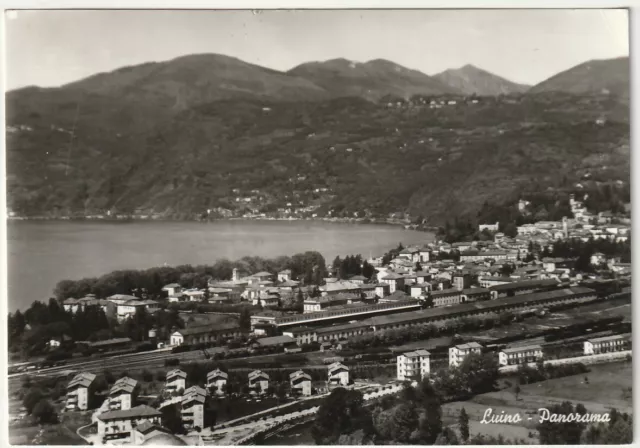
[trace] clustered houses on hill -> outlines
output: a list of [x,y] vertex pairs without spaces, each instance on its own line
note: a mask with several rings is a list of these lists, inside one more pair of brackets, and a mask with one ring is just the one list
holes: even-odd
[[97,299],[94,294],[89,294],[85,297],[80,299],[68,298],[63,301],[63,308],[67,311],[75,313],[88,307],[100,307],[108,317],[116,317],[119,321],[123,321],[130,317],[134,316],[138,309],[143,308],[150,313],[156,312],[159,308],[159,302],[152,300],[143,300],[131,295],[120,294],[116,294],[104,299]]
[[[205,411],[207,402],[213,395],[219,397],[227,394],[228,373],[216,369],[208,373],[205,388],[195,385],[185,389],[187,374],[179,369],[173,369],[166,374],[165,387],[161,394],[164,399],[156,409],[150,406],[138,404],[138,385],[136,381],[127,377],[120,378],[113,386],[106,401],[95,412],[94,416],[97,423],[97,434],[101,443],[147,445],[159,435],[171,435],[171,431],[161,426],[162,410],[168,406],[177,406],[183,425],[187,431],[198,431],[212,423],[206,419]],[[67,389],[67,409],[91,410],[94,392],[93,385],[96,375],[88,373],[79,373],[69,383]],[[313,394],[311,375],[299,369],[289,375],[289,395],[305,397]],[[265,396],[270,388],[270,376],[263,371],[255,370],[248,374],[247,383],[250,395]],[[327,385],[346,386],[350,384],[348,367],[336,361],[327,367]],[[179,438],[170,440],[159,436],[157,443],[171,441],[170,445],[183,444]]]
[[163,289],[167,294],[169,302],[200,302],[204,301],[214,304],[228,304],[241,301],[248,301],[255,305],[266,307],[278,307],[283,299],[292,297],[300,283],[291,278],[291,271],[287,269],[280,272],[276,275],[269,272],[260,272],[245,276],[238,269],[234,269],[231,280],[210,281],[206,289],[185,289],[176,283],[165,285]]

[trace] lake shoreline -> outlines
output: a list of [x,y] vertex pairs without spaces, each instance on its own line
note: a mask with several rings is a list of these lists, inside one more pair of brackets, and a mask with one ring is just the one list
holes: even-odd
[[381,255],[401,242],[406,246],[424,244],[436,238],[433,233],[406,229],[397,225],[366,225],[361,222],[335,222],[316,220],[222,220],[203,222],[144,220],[128,221],[94,220],[26,220],[12,219],[7,221],[8,245],[8,310],[27,309],[34,300],[47,300],[58,282],[65,279],[74,280],[99,276],[117,270],[137,270],[157,266],[176,266],[184,264],[209,265],[220,259],[238,260],[246,256],[269,258],[311,251],[320,252],[328,263],[337,256],[360,254],[365,258]]
[[278,222],[321,222],[351,224],[367,224],[378,225],[401,226],[408,230],[412,230],[424,232],[437,232],[437,227],[417,225],[405,220],[379,220],[367,218],[288,218],[262,217],[241,217],[225,218],[203,219],[185,219],[158,217],[129,216],[123,217],[76,217],[64,216],[60,217],[38,216],[29,217],[17,216],[9,216],[6,221],[29,221],[70,222],[98,222],[109,223],[116,222],[120,223],[135,222],[171,222],[175,223],[186,222],[198,222],[202,223],[259,221]]

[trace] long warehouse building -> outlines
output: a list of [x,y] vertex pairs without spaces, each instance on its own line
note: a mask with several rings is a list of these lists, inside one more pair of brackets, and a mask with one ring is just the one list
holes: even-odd
[[297,340],[299,344],[315,341],[321,342],[336,339],[346,338],[372,331],[378,331],[457,319],[470,316],[479,316],[493,314],[501,312],[567,303],[587,302],[596,298],[596,292],[590,288],[580,287],[567,288],[530,294],[525,294],[493,300],[467,303],[453,306],[420,310],[373,317],[355,323],[314,328],[305,327],[301,328],[282,328],[282,332]]

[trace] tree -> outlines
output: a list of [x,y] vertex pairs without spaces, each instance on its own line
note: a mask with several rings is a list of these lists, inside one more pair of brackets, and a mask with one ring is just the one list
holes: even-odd
[[633,420],[629,414],[621,414],[614,408],[610,413],[610,421],[607,423],[599,423],[590,425],[583,433],[581,439],[581,444],[600,445],[621,445],[633,443]]
[[[540,443],[546,445],[550,444],[555,445],[574,445],[580,443],[582,433],[586,426],[585,423],[573,421],[567,422],[552,422],[547,420],[538,424],[537,427],[539,434]],[[585,407],[580,405],[575,407],[569,402],[566,401],[561,404],[552,405],[548,409],[550,414],[564,415],[568,415],[576,413],[581,414],[587,413]]]
[[499,375],[499,366],[497,361],[491,353],[483,354],[472,353],[466,357],[457,369],[456,374],[458,375],[468,391],[474,395],[491,391],[495,388],[496,382]]
[[513,238],[517,236],[517,227],[515,223],[513,222],[509,222],[504,228],[503,233],[508,237]]
[[37,388],[31,388],[27,393],[23,399],[23,406],[25,407],[28,414],[32,414],[35,407],[43,398],[44,394],[42,390]]
[[342,262],[339,256],[336,256],[332,263],[332,274],[335,276],[339,277],[340,268],[342,263]]
[[459,422],[460,432],[462,439],[462,440],[466,442],[469,438],[469,418],[464,407],[463,407],[460,412],[458,422]]
[[13,314],[9,313],[8,322],[8,331],[9,345],[12,346],[18,343],[19,338],[23,335],[26,325],[26,321],[24,316],[19,309]]
[[241,329],[247,331],[251,329],[251,315],[249,309],[245,307],[241,309],[239,319],[239,325]]
[[420,384],[416,393],[416,398],[421,404],[424,411],[420,418],[419,427],[420,441],[425,444],[433,444],[436,440],[442,429],[442,420],[441,399],[434,388],[431,384],[429,378],[424,378]]
[[434,445],[456,445],[460,444],[458,439],[454,431],[447,427],[445,427],[435,441]]
[[370,431],[371,416],[363,405],[363,396],[361,392],[357,390],[349,390],[339,387],[332,391],[330,395],[323,400],[317,413],[312,430],[313,437],[317,444],[325,445],[335,443],[342,434],[350,434],[362,428],[365,432]]
[[385,411],[378,409],[373,418],[374,429],[378,435],[382,440],[394,443],[407,444],[411,442],[416,435],[419,422],[419,416],[415,401],[405,401]]
[[285,382],[279,382],[277,386],[275,393],[278,399],[279,403],[285,399],[287,394],[287,386]]
[[153,375],[149,370],[145,369],[143,369],[141,376],[144,382],[152,382],[153,380]]
[[44,399],[40,399],[34,407],[32,411],[32,414],[40,424],[53,424],[58,423],[58,417],[54,407],[49,400]]

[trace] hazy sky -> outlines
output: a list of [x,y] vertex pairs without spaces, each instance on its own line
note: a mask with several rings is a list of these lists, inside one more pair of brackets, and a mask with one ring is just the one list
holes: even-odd
[[628,19],[626,10],[412,10],[398,11],[345,10],[341,11],[264,11],[258,14],[247,11],[24,11],[8,14],[6,24],[7,89],[29,85],[58,86],[96,73],[143,62],[168,60],[181,55],[197,53],[221,53],[278,70],[287,70],[301,63],[342,57],[361,62],[378,58],[384,58],[430,75],[446,69],[472,64],[517,82],[534,84],[586,60],[628,56]]

